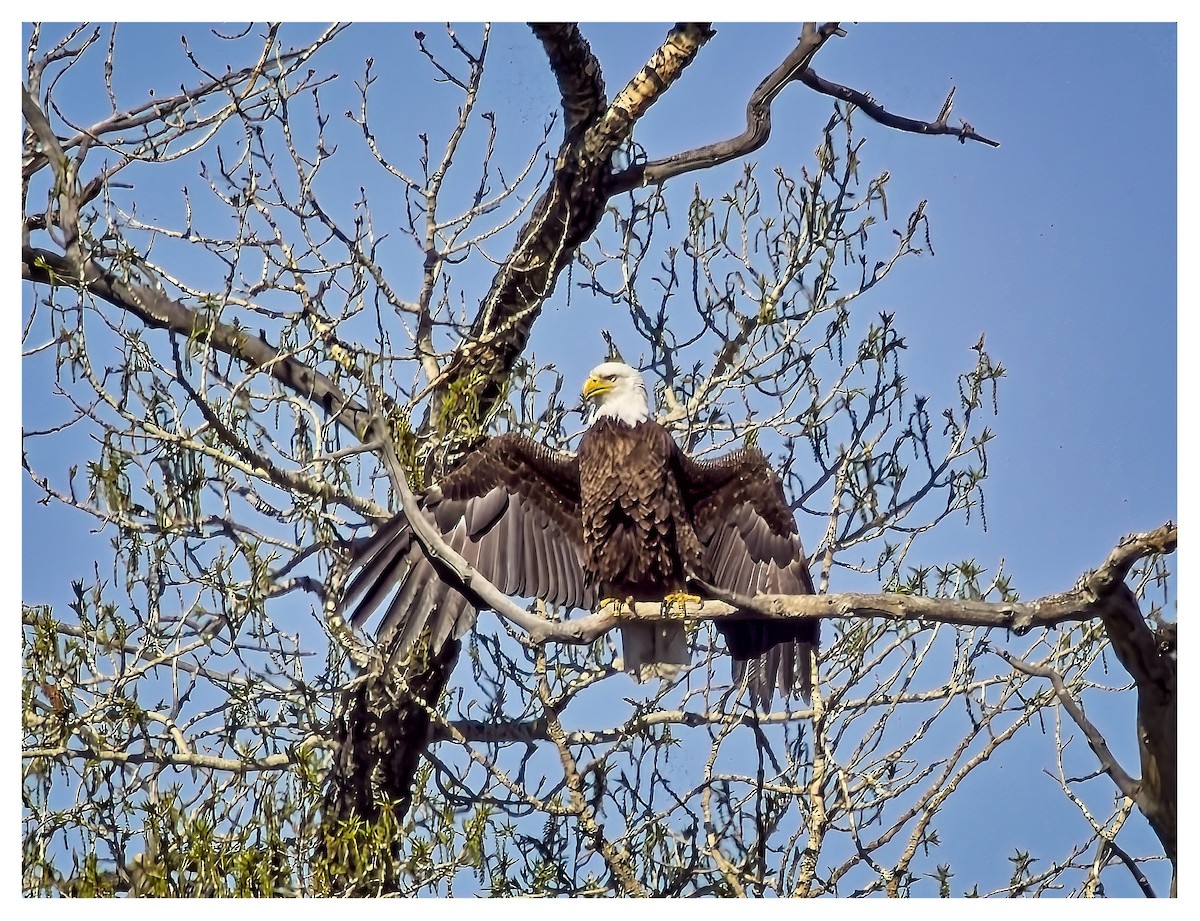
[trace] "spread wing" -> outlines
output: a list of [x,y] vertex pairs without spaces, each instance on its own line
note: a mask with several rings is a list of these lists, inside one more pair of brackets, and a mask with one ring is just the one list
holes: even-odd
[[[420,505],[448,544],[476,570],[506,594],[539,598],[551,604],[591,608],[594,592],[587,586],[582,561],[583,546],[577,458],[553,451],[523,435],[509,434],[490,439],[422,499]],[[360,627],[395,590],[377,632],[401,656],[428,625],[431,649],[437,652],[450,637],[460,638],[476,619],[476,601],[448,585],[424,553],[403,513],[394,516],[357,550],[353,566],[359,570],[348,587],[341,605],[343,610],[358,601],[350,622]]]
[[[743,449],[713,461],[695,461],[680,453],[681,479],[697,536],[704,548],[704,563],[713,584],[734,593],[750,596],[761,593],[786,594],[813,594],[814,586],[791,509],[786,501],[780,480],[758,449]],[[735,681],[748,674],[752,699],[769,709],[775,687],[786,697],[798,689],[806,700],[811,694],[810,653],[819,643],[819,621],[809,620],[741,619],[716,622],[734,660]]]

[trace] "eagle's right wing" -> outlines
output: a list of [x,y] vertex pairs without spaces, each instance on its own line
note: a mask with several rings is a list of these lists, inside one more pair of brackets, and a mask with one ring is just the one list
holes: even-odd
[[[577,457],[552,450],[524,436],[509,433],[489,440],[419,501],[422,509],[449,545],[479,573],[506,594],[539,598],[548,603],[581,608],[591,608],[595,594],[586,584],[582,560],[583,545]],[[340,605],[343,610],[358,602],[350,621],[360,627],[395,589],[377,632],[381,641],[388,643],[396,654],[402,656],[428,625],[431,651],[438,652],[449,637],[459,638],[469,629],[477,614],[473,601],[446,583],[421,547],[402,511],[393,517],[356,550],[353,567],[358,569]]]

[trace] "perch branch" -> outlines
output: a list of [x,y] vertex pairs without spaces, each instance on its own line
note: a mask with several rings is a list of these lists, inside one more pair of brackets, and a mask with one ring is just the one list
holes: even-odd
[[[706,583],[697,583],[715,599],[684,606],[654,602],[640,602],[556,623],[520,608],[465,561],[445,541],[420,510],[418,501],[409,488],[401,464],[388,442],[380,446],[400,496],[404,514],[408,516],[420,544],[440,570],[449,574],[469,596],[477,599],[481,608],[490,608],[528,632],[532,645],[556,642],[586,646],[624,620],[711,620],[720,618],[819,619],[838,617],[881,617],[901,621],[920,620],[964,626],[1004,628],[1022,635],[1034,629],[1087,620],[1102,614],[1114,600],[1124,600],[1111,579],[1113,572],[1127,572],[1137,559],[1153,553],[1170,552],[1177,542],[1177,526],[1170,522],[1152,532],[1134,535],[1121,543],[1099,569],[1084,576],[1072,591],[1045,596],[1030,602],[996,603],[898,594],[835,593],[812,595],[759,595],[753,598],[734,595]],[[1098,585],[1111,587],[1097,597],[1092,589]]]

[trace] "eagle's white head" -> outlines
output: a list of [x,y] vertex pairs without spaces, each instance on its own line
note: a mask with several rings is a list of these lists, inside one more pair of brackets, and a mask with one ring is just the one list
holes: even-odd
[[645,383],[637,370],[622,362],[608,361],[593,369],[583,386],[582,395],[585,402],[596,405],[596,418],[608,416],[619,420],[630,426],[646,421],[649,415],[649,404]]

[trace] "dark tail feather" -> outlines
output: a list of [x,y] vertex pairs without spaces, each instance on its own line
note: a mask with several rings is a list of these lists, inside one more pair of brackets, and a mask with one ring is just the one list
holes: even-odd
[[725,639],[732,659],[733,678],[735,682],[746,681],[753,705],[762,712],[770,711],[776,689],[785,699],[798,694],[807,702],[811,699],[812,678],[811,655],[819,646],[819,621],[757,620],[716,621],[717,629]]

